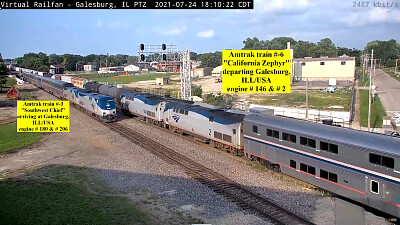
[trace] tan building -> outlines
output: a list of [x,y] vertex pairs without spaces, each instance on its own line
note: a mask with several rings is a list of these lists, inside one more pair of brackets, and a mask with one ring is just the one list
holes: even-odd
[[203,68],[195,68],[191,70],[191,76],[194,77],[198,77],[211,76],[212,74],[212,72],[213,68],[211,67],[205,67]]
[[331,58],[325,57],[316,58],[308,57],[303,58],[293,59],[294,80],[302,80],[304,81],[306,77],[310,80],[321,80],[325,81],[331,78],[338,80],[344,80],[353,81],[355,77],[355,57],[348,57],[347,55],[343,55],[343,56]]

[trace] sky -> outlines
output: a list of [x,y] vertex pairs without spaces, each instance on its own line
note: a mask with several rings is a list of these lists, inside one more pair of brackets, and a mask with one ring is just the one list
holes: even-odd
[[353,1],[347,0],[254,0],[254,9],[250,10],[103,10],[0,10],[0,19],[2,26],[0,33],[0,52],[4,58],[13,58],[22,56],[29,52],[38,52],[62,54],[66,53],[83,55],[96,54],[118,54],[137,55],[137,51],[140,44],[176,44],[181,51],[187,47],[192,51],[199,53],[221,51],[225,49],[240,49],[244,46],[243,41],[247,38],[257,37],[261,40],[269,40],[275,37],[289,36],[297,40],[316,42],[323,38],[329,37],[336,46],[342,47],[362,49],[369,41],[394,39],[400,42],[400,0],[393,0],[399,7],[387,8],[374,7],[371,0],[368,7],[361,8],[353,7]]

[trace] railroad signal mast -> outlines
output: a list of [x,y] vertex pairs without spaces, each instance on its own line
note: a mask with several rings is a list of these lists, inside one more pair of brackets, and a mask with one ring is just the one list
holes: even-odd
[[138,62],[141,69],[146,69],[150,67],[154,63],[158,64],[162,63],[168,71],[176,72],[179,68],[180,75],[181,87],[181,99],[187,100],[191,100],[191,74],[190,76],[191,68],[190,53],[188,48],[184,51],[178,52],[178,45],[168,45],[164,44],[158,45],[150,45],[140,44],[138,48]]

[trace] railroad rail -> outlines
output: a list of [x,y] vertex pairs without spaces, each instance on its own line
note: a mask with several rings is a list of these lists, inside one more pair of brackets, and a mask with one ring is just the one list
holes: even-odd
[[130,129],[116,122],[106,124],[110,129],[118,133],[137,145],[149,151],[155,155],[166,161],[180,166],[185,169],[186,173],[203,184],[211,188],[217,193],[221,194],[236,203],[242,208],[246,210],[250,210],[265,218],[266,218],[277,224],[313,224],[305,219],[285,209],[256,193],[210,169],[159,143],[145,136],[140,133]]

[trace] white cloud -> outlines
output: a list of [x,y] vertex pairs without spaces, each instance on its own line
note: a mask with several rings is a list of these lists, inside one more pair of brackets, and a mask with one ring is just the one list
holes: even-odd
[[184,24],[174,24],[176,25],[164,26],[157,26],[150,30],[148,31],[155,34],[159,36],[174,36],[179,35],[185,32],[186,30],[186,25]]
[[254,8],[258,11],[263,12],[278,12],[285,11],[302,10],[308,7],[310,7],[311,3],[307,0],[295,0],[297,1],[289,0],[255,0],[254,4]]
[[214,36],[215,34],[213,30],[205,30],[207,31],[202,31],[198,32],[197,36],[201,38],[210,38]]
[[117,22],[119,21],[106,22],[106,23],[100,20],[98,20],[96,24],[96,27],[103,27],[105,26],[111,28],[126,28],[128,27],[128,23],[126,22]]
[[96,27],[103,27],[104,24],[103,23],[101,20],[98,20],[96,24]]
[[364,11],[354,12],[348,15],[338,19],[339,22],[344,23],[351,26],[362,26],[371,24],[386,23],[400,23],[400,11],[382,8],[373,8],[373,9],[366,11]]

